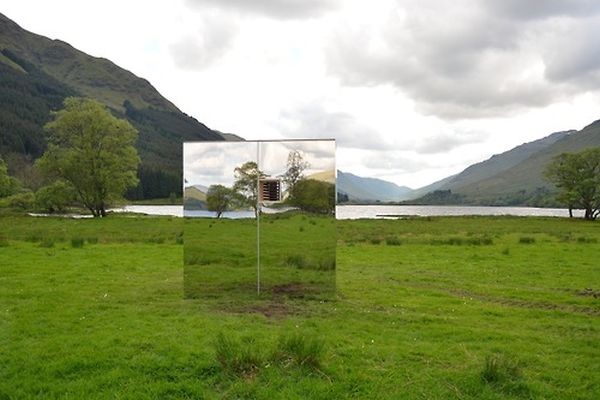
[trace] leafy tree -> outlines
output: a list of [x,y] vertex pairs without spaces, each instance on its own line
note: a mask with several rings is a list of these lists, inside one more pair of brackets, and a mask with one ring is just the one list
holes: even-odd
[[304,161],[302,153],[297,150],[293,150],[288,154],[287,165],[287,170],[283,176],[283,181],[285,182],[288,192],[291,192],[296,183],[300,180],[304,178],[303,171],[309,166],[308,162]]
[[298,207],[303,210],[316,213],[327,214],[331,214],[335,209],[335,185],[329,183],[311,179],[301,179],[294,185],[290,194],[290,203],[293,205]]
[[258,179],[266,176],[263,172],[259,170],[257,163],[253,161],[247,161],[242,166],[234,168],[235,183],[234,181],[233,190],[241,206],[253,207],[256,216],[258,214],[257,203]]
[[53,114],[55,119],[44,126],[49,135],[48,149],[38,161],[38,167],[47,174],[60,177],[72,185],[80,202],[96,217],[106,216],[106,208],[110,202],[121,197],[126,189],[137,184],[136,172],[140,160],[134,145],[138,132],[125,120],[115,118],[104,106],[93,100],[78,98],[67,98],[64,103],[65,108]]
[[0,158],[0,198],[4,197],[9,196],[15,193],[19,190],[20,184],[17,179],[8,175],[8,169],[6,164],[2,158]]
[[572,215],[572,209],[577,207],[585,209],[585,214],[584,218],[588,220],[595,220],[600,213],[600,147],[585,150],[578,153],[564,153],[555,157],[552,162],[547,165],[545,172],[546,177],[559,189],[557,200],[568,206],[571,217]]
[[47,186],[40,188],[35,194],[35,203],[37,208],[42,209],[50,213],[65,211],[66,207],[74,202],[75,198],[75,192],[72,186],[68,183],[62,180],[59,180]]
[[11,208],[19,209],[24,210],[28,210],[32,209],[34,204],[35,198],[34,194],[30,190],[26,190],[8,197],[5,200],[6,204]]
[[217,214],[217,218],[221,217],[222,213],[228,209],[233,200],[234,195],[233,190],[222,185],[211,185],[208,189],[206,195],[206,199],[207,209],[210,211],[215,211]]

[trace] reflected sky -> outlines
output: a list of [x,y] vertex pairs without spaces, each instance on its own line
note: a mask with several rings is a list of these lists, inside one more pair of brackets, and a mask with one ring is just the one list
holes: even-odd
[[333,177],[335,172],[335,140],[307,140],[305,141],[276,141],[258,142],[254,141],[240,142],[184,142],[184,172],[185,186],[201,185],[205,187],[216,184],[220,184],[229,187],[233,185],[234,179],[234,169],[248,161],[257,161],[257,145],[261,146],[260,152],[261,156],[260,168],[272,176],[278,176],[286,172],[288,155],[291,151],[298,150],[309,165],[304,172],[306,177],[325,171],[331,171]]

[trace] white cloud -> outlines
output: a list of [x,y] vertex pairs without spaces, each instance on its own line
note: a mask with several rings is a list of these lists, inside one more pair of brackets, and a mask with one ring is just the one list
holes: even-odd
[[213,6],[223,9],[227,9],[243,13],[249,13],[263,15],[280,19],[299,19],[318,16],[324,12],[334,9],[337,5],[337,0],[186,0],[186,3],[193,7],[198,7],[203,8],[207,6]]

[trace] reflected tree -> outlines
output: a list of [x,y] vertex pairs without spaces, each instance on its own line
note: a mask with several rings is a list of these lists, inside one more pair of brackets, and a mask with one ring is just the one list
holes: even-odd
[[234,195],[233,190],[222,185],[211,185],[208,189],[206,196],[206,202],[208,211],[213,211],[217,213],[217,218],[220,218],[223,212],[227,210],[232,202]]
[[286,185],[288,192],[292,192],[293,189],[297,182],[304,178],[303,171],[311,165],[304,160],[301,152],[297,150],[293,150],[288,154],[287,163],[287,168],[286,173],[282,176],[283,180]]
[[257,163],[253,161],[249,161],[234,169],[234,174],[235,180],[233,188],[237,202],[242,206],[250,207],[254,208],[255,216],[258,214],[257,203],[258,179],[262,178],[266,176],[263,172],[259,170]]

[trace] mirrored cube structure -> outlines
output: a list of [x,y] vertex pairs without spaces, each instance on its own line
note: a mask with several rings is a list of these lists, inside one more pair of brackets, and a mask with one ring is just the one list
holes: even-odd
[[336,280],[335,173],[335,140],[286,140],[280,141],[206,142],[184,142],[184,296],[188,298],[217,297],[231,295],[300,297],[322,299],[331,298],[335,293]]

